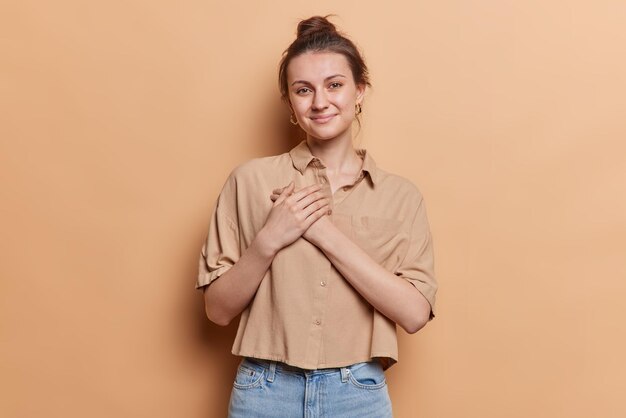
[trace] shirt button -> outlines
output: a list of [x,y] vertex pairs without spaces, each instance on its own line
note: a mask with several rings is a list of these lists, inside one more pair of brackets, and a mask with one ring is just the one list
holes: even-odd
[[326,281],[323,281],[319,284],[324,287],[325,285],[326,287]]
[[315,322],[316,325],[320,325],[321,323],[322,322],[318,319],[316,319]]

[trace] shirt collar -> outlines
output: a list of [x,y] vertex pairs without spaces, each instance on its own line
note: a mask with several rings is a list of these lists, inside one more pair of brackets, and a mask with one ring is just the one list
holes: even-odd
[[[305,138],[298,145],[291,149],[289,153],[291,157],[294,167],[303,175],[306,168],[312,161],[319,161],[319,159],[312,154]],[[354,149],[360,157],[363,158],[363,164],[362,169],[363,175],[368,174],[373,186],[378,182],[378,171],[376,163],[370,154],[363,148]]]

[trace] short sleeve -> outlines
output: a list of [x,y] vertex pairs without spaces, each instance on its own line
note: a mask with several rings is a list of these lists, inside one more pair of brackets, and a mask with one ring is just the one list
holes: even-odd
[[435,308],[436,294],[438,287],[434,271],[434,259],[433,242],[429,226],[424,199],[421,196],[419,202],[413,221],[410,226],[410,239],[406,254],[395,274],[406,279],[420,291],[428,301],[431,307],[431,310],[428,321],[432,320],[435,316]]
[[207,235],[202,247],[199,259],[199,266],[196,289],[200,289],[214,281],[231,268],[240,257],[239,232],[236,207],[236,182],[231,172],[221,191],[213,208]]

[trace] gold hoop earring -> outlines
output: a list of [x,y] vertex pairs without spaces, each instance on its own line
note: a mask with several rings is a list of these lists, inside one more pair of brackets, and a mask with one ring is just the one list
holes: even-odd
[[293,117],[296,115],[292,113],[290,116],[290,122],[294,125],[298,125],[298,121],[296,119],[294,122]]
[[362,110],[361,105],[360,103],[356,103],[355,106],[355,115],[357,115],[361,114]]

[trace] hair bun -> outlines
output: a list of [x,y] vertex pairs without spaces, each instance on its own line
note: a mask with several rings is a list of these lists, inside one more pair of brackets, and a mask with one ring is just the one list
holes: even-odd
[[299,38],[308,37],[314,34],[319,33],[337,33],[335,25],[326,18],[333,15],[328,15],[326,16],[314,16],[307,19],[303,20],[298,24],[297,29],[297,37]]

